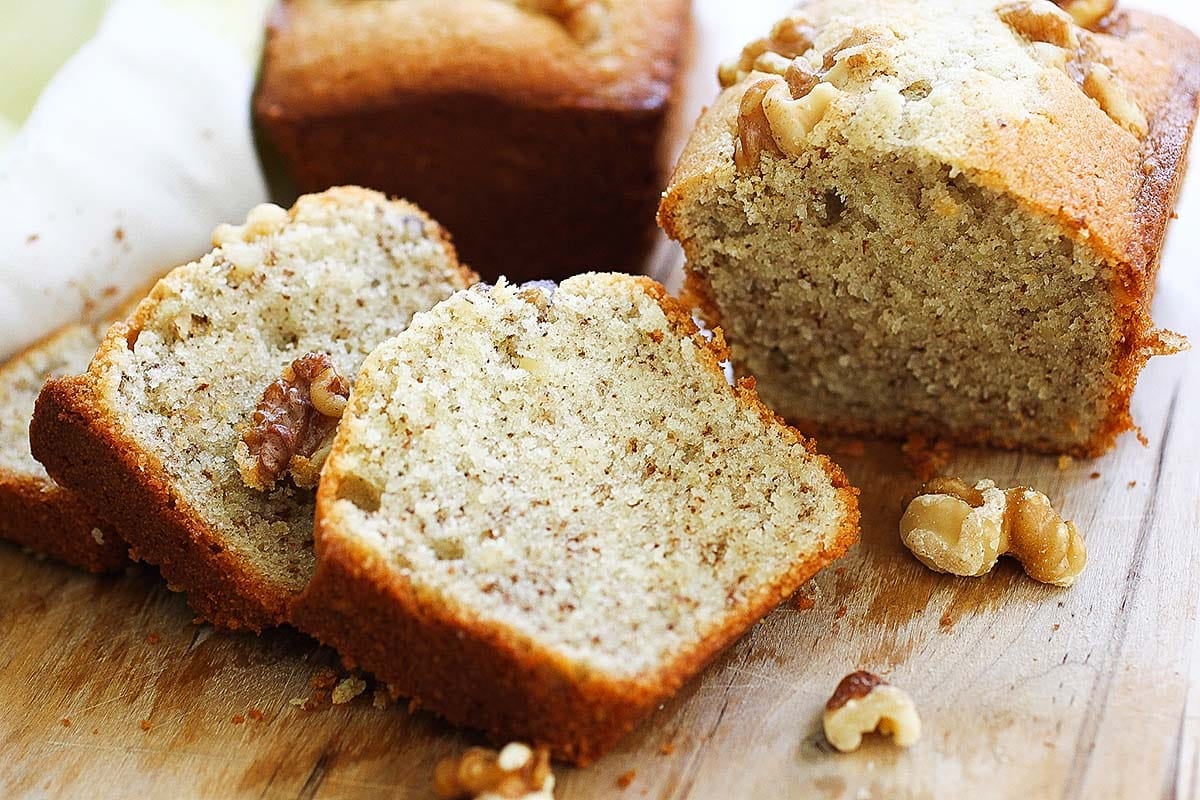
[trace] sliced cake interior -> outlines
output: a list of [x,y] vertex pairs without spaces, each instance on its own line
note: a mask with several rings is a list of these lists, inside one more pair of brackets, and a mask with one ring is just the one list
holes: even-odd
[[1199,75],[1195,37],[1161,19],[1123,12],[1118,28],[1088,31],[1046,0],[928,0],[809,0],[722,71],[727,87],[699,123],[661,207],[660,222],[687,252],[690,292],[727,334],[738,370],[756,376],[763,400],[788,419],[806,427],[901,436],[916,432],[968,441],[1088,455],[1102,451],[1132,425],[1127,408],[1136,376],[1148,357],[1174,348],[1147,316],[1157,258],[1193,119]]
[[37,396],[46,380],[53,377],[78,373],[86,370],[107,325],[69,325],[22,352],[0,367],[0,538],[8,539],[34,551],[92,571],[105,571],[119,568],[127,563],[126,546],[117,536],[107,531],[85,505],[70,492],[56,485],[30,451],[29,428]]
[[[324,473],[319,499],[318,576],[300,603],[299,623],[436,711],[499,736],[523,736],[553,745],[560,754],[583,761],[605,748],[716,652],[848,547],[856,535],[857,504],[840,471],[761,405],[749,383],[731,387],[720,361],[725,355],[655,283],[640,277],[591,274],[568,279],[557,289],[542,285],[469,289],[419,316],[405,333],[380,347],[365,363]],[[427,664],[426,644],[455,629]],[[376,615],[365,609],[390,605],[392,612]],[[561,691],[551,710],[541,701]]]
[[371,348],[402,331],[415,314],[473,282],[473,275],[459,265],[443,231],[414,206],[360,189],[343,188],[301,198],[290,212],[271,205],[254,210],[243,227],[223,226],[214,233],[214,252],[166,275],[126,322],[109,333],[84,379],[52,384],[44,395],[43,436],[35,429],[35,451],[66,484],[76,487],[114,519],[138,556],[160,566],[169,583],[188,591],[193,607],[212,620],[226,626],[257,628],[286,620],[286,602],[305,585],[312,572],[313,489],[299,487],[287,476],[271,481],[265,491],[248,486],[239,470],[237,451],[267,388],[307,353],[326,356],[341,375],[352,377]]

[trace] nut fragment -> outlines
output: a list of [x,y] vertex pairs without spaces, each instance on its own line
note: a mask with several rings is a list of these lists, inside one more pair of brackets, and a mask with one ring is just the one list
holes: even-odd
[[289,222],[289,214],[286,210],[276,205],[267,203],[256,206],[249,212],[243,225],[220,224],[213,230],[212,241],[214,248],[238,243],[249,242],[277,231]]
[[782,75],[791,61],[812,49],[815,36],[815,31],[805,18],[797,13],[777,22],[768,37],[755,40],[745,46],[738,58],[722,63],[718,70],[718,79],[724,89],[744,79],[754,70]]
[[283,370],[281,377],[266,388],[237,449],[236,457],[243,482],[249,487],[264,491],[272,488],[289,471],[296,486],[315,487],[339,420],[345,408],[350,389],[349,383],[338,373],[329,355],[309,352]]
[[511,0],[518,8],[551,17],[561,24],[576,41],[582,44],[591,44],[605,37],[609,32],[610,25],[609,10],[606,3],[601,0]]
[[550,768],[549,749],[542,747],[535,750],[524,744],[515,742],[507,745],[499,752],[481,747],[470,748],[459,757],[443,759],[435,768],[434,791],[443,800],[465,800],[469,798],[497,798],[533,800],[552,800],[555,780]]
[[826,738],[838,751],[847,752],[855,750],[861,745],[863,735],[875,731],[890,736],[893,743],[902,747],[909,747],[919,739],[921,727],[919,717],[908,694],[869,672],[858,671],[848,675],[840,682],[826,705],[823,717],[823,725]]
[[900,522],[901,540],[923,564],[936,571],[962,576],[979,576],[991,571],[1000,555],[1008,554],[1019,560],[1030,577],[1038,581],[1065,587],[1072,585],[1086,564],[1086,552],[1082,538],[1073,523],[1062,520],[1045,495],[1024,487],[1017,487],[1002,491],[991,480],[982,480],[973,487],[956,478],[939,478],[927,483],[909,504]]
[[1149,130],[1148,121],[1139,106],[1127,93],[1124,87],[1111,70],[1106,65],[1099,63],[1092,63],[1083,80],[1082,87],[1085,93],[1099,104],[1100,108],[1117,124],[1139,137],[1145,136]]
[[1116,4],[1115,0],[1053,0],[1057,5],[1067,12],[1079,27],[1091,29],[1097,25],[1102,19],[1112,12]]
[[1004,22],[1018,34],[1031,42],[1042,42],[1070,50],[1076,50],[1080,44],[1073,18],[1063,10],[1044,0],[1018,0],[997,7],[997,13]]
[[734,158],[735,164],[740,171],[750,171],[757,168],[763,151],[767,150],[779,154],[780,150],[772,134],[770,125],[764,112],[763,101],[768,91],[777,84],[771,80],[762,80],[749,87],[742,98],[739,110],[737,138],[735,142]]

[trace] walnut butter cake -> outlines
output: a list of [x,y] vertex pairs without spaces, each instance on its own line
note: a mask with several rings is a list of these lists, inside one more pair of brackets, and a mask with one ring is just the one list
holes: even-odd
[[37,396],[46,380],[58,376],[74,374],[85,370],[107,326],[103,324],[69,325],[23,351],[0,367],[0,536],[38,553],[89,571],[106,572],[119,569],[128,563],[127,546],[76,494],[56,484],[30,453],[29,430]]
[[214,234],[215,249],[204,258],[168,273],[126,319],[109,330],[84,375],[51,380],[39,396],[30,435],[32,451],[55,479],[79,495],[120,533],[138,558],[157,565],[170,584],[187,592],[190,605],[206,619],[225,627],[255,629],[287,621],[289,603],[311,578],[314,490],[325,438],[332,434],[350,380],[369,351],[404,329],[415,314],[474,282],[474,275],[459,264],[444,231],[413,205],[354,187],[302,197],[289,212],[273,205],[255,208],[243,226],[221,226]]
[[1041,0],[810,0],[720,70],[724,90],[699,122],[660,206],[660,223],[685,248],[691,301],[726,332],[738,370],[756,376],[763,401],[802,427],[900,436],[919,433],[972,442],[1082,455],[1099,455],[1133,424],[1128,407],[1137,376],[1149,357],[1178,350],[1180,338],[1155,328],[1148,314],[1163,241],[1182,176],[1200,89],[1200,45],[1194,35],[1164,19],[1097,0],[1056,4]]
[[731,386],[720,362],[728,356],[722,341],[698,330],[688,313],[651,279],[588,273],[551,285],[499,285],[463,291],[413,319],[411,327],[370,354],[359,374],[323,473],[317,499],[315,577],[295,607],[294,622],[419,704],[503,742],[514,738],[551,747],[555,755],[581,763],[593,760],[825,564],[842,554],[857,537],[858,504],[841,471],[760,403],[749,380]]

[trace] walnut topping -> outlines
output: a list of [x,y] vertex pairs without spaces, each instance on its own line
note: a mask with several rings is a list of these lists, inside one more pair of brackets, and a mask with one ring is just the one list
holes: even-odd
[[559,22],[577,42],[587,45],[605,38],[610,32],[610,13],[607,4],[601,0],[510,0],[520,9],[549,16]]
[[1090,29],[1097,27],[1100,21],[1112,12],[1116,4],[1115,0],[1053,0],[1057,5],[1067,12],[1079,27]]
[[847,752],[855,750],[860,746],[864,734],[877,731],[891,737],[894,744],[904,747],[913,745],[920,737],[920,721],[911,698],[904,692],[870,672],[858,671],[848,675],[840,682],[826,705],[823,717],[823,727],[827,739],[838,751]]
[[507,745],[500,751],[477,747],[471,748],[457,758],[447,758],[438,763],[434,777],[434,792],[444,800],[465,800],[482,797],[533,800],[552,800],[555,780],[550,768],[549,749],[542,747],[535,750],[524,744],[515,742]]
[[804,17],[798,14],[794,14],[776,23],[768,37],[756,40],[746,45],[738,58],[723,63],[718,70],[718,78],[722,87],[727,88],[748,76],[753,70],[782,75],[792,60],[812,49],[815,36],[814,30]]
[[1031,42],[1042,42],[1069,50],[1075,50],[1080,46],[1075,24],[1071,16],[1059,8],[1042,0],[1018,0],[1003,5],[997,8],[998,15],[1016,33]]
[[775,141],[763,107],[763,101],[768,91],[777,84],[771,80],[762,80],[749,87],[743,97],[740,106],[738,120],[738,132],[735,144],[734,158],[737,168],[742,171],[749,171],[757,168],[763,150],[781,153]]
[[973,487],[956,478],[943,478],[928,482],[909,504],[900,522],[901,539],[922,563],[936,571],[962,576],[980,576],[990,571],[1000,556],[1007,554],[1019,559],[1029,576],[1038,581],[1065,587],[1072,585],[1086,564],[1086,552],[1082,538],[1073,523],[1062,520],[1044,494],[1022,487],[1000,490],[989,480],[980,481]]
[[240,226],[225,224],[219,225],[213,230],[212,241],[214,247],[219,247],[249,242],[276,232],[287,224],[289,217],[288,211],[276,205],[267,203],[256,206],[248,213],[245,223]]
[[1092,63],[1082,82],[1083,92],[1097,102],[1100,107],[1114,122],[1140,138],[1148,134],[1149,126],[1146,117],[1136,102],[1129,96],[1124,87],[1110,68],[1101,63]]
[[281,377],[267,387],[252,417],[250,426],[243,434],[236,455],[243,482],[249,487],[265,491],[270,489],[288,472],[297,486],[308,487],[315,486],[339,420],[345,408],[350,389],[349,383],[338,373],[329,355],[309,352],[283,370]]
[[1149,125],[1146,116],[1108,65],[1102,63],[1102,57],[1095,45],[1095,36],[1083,28],[1096,27],[1113,8],[1114,0],[1055,0],[1056,5],[1038,0],[1020,0],[999,7],[996,12],[1017,33],[1029,41],[1036,58],[1048,65],[1061,69],[1079,85],[1085,94],[1097,103],[1112,121],[1139,138],[1148,134]]

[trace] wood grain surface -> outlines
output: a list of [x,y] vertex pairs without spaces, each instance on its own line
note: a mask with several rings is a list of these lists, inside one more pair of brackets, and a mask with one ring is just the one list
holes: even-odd
[[[1065,590],[1035,584],[1008,561],[981,579],[956,579],[927,572],[898,543],[897,526],[902,498],[918,485],[895,442],[823,441],[862,490],[863,542],[747,635],[610,755],[586,770],[559,769],[559,798],[723,799],[732,798],[1200,798],[1200,592],[1200,355],[1191,353],[1153,362],[1135,395],[1135,414],[1149,445],[1129,435],[1105,458],[1060,464],[1052,458],[977,450],[953,451],[948,473],[1032,485],[1048,493],[1085,534],[1090,563],[1075,587]],[[338,664],[333,652],[286,628],[257,636],[220,633],[194,623],[185,603],[144,566],[117,577],[89,577],[0,544],[0,798],[431,798],[430,779],[436,760],[478,740],[422,712],[372,706],[372,687],[349,704],[305,709],[293,701],[321,699],[310,682]],[[906,752],[874,738],[855,754],[833,753],[820,734],[819,711],[839,678],[858,667],[877,671],[913,695],[925,724],[922,741]],[[1192,175],[1169,246],[1156,303],[1157,321],[1200,340],[1200,171]],[[712,62],[788,3],[738,3],[737,25],[725,25],[732,2],[700,2],[694,76],[681,120],[712,92]],[[1200,9],[1164,2],[1139,4],[1166,9],[1196,25]],[[679,257],[664,246],[657,270],[677,270]]]

